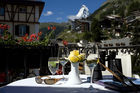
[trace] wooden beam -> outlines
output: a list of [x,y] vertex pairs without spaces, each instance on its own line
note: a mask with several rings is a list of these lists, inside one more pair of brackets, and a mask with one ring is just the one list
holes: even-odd
[[19,4],[18,6],[18,22],[19,20]]
[[11,18],[10,13],[6,5],[7,13],[8,11],[9,21]]
[[4,4],[4,21],[6,17],[5,13],[6,14],[5,10],[6,12],[5,6],[7,5]]
[[12,20],[13,18],[13,21],[16,14],[16,12],[18,8],[18,7],[17,5],[15,10],[14,11]]
[[12,39],[14,39],[15,35],[15,30],[14,21],[13,19],[12,24],[13,30]]
[[[22,23],[35,24],[40,24],[40,22],[32,22],[20,21],[14,21],[16,23]],[[13,22],[9,20],[8,20],[0,20],[0,22]]]
[[[12,12],[12,11],[5,11],[5,12]],[[27,12],[27,14],[30,14],[30,12]],[[14,13],[18,13],[18,11]],[[34,14],[33,12],[32,14]],[[20,12],[19,13],[20,13]]]
[[34,6],[34,23],[35,21],[35,4]]
[[13,16],[14,12],[13,14],[14,10],[14,6],[12,4],[11,7],[11,19],[9,20],[14,21],[13,18]]
[[28,22],[27,17],[27,5],[26,8],[26,22]]
[[35,11],[34,7],[33,5],[31,11],[27,20],[28,23],[29,21],[29,20],[32,14],[34,8]]

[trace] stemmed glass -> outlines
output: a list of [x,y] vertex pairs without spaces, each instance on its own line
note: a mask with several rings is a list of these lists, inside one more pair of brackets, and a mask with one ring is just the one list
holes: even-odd
[[68,49],[66,48],[62,48],[61,50],[60,48],[59,54],[59,58],[60,56],[59,61],[62,66],[63,76],[64,79],[65,68],[64,70],[65,65],[68,61],[69,60],[64,59],[68,57]]
[[59,61],[58,57],[50,57],[48,60],[48,65],[49,69],[53,76],[54,75],[55,75],[56,72],[59,68]]
[[88,60],[86,61],[88,68],[89,66],[90,72],[90,78],[91,76],[90,82],[90,86],[92,83],[92,79],[94,68],[96,67],[97,63],[97,59],[92,59],[94,60]]

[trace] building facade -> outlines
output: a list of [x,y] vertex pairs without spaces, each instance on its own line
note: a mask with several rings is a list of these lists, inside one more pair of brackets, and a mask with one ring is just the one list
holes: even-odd
[[79,19],[75,19],[74,21],[71,21],[71,29],[72,31],[81,32],[86,32],[91,31],[91,21]]
[[10,26],[9,30],[8,31],[12,34],[13,38],[18,38],[24,36],[26,34],[31,35],[31,34],[39,32],[39,19],[40,17],[45,3],[43,1],[39,0],[0,0],[0,24],[6,24]]

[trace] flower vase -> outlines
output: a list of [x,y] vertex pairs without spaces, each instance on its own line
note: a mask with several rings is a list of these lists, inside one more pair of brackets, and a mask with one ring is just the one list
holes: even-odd
[[79,75],[79,62],[74,62],[76,63],[71,62],[71,71],[69,73],[68,78],[68,82],[67,80],[66,84],[73,85],[78,85],[82,83],[82,82]]

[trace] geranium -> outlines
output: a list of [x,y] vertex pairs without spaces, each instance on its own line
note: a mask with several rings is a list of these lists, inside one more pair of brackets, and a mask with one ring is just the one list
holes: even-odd
[[73,50],[72,52],[71,50],[69,57],[68,55],[68,60],[70,60],[70,62],[82,62],[85,58],[85,54],[83,53],[80,54],[78,50]]
[[0,29],[7,30],[11,27],[10,26],[6,24],[0,24]]
[[39,36],[38,35],[37,40],[39,40]]
[[22,38],[25,42],[28,41],[28,34],[25,34],[24,38],[23,36]]
[[63,45],[67,46],[66,45],[69,43],[67,41],[63,40]]
[[56,27],[54,26],[48,26],[48,30],[56,30]]
[[52,29],[55,30],[56,30],[56,27],[53,26]]
[[48,30],[50,30],[51,29],[48,25]]
[[41,36],[42,34],[41,30],[39,33],[38,31],[38,36]]
[[1,31],[0,29],[1,33],[0,31],[1,35],[1,39],[4,40],[11,40],[12,37],[8,31],[9,27],[10,29],[9,25],[5,24],[0,24],[0,27]]
[[36,34],[31,34],[30,36],[27,34],[26,33],[24,37],[22,37],[22,39],[25,43],[26,42],[38,41],[40,36],[42,35],[42,32],[38,32],[36,36]]
[[30,34],[30,39],[36,39],[37,35],[36,37],[36,34],[32,34],[31,36]]

